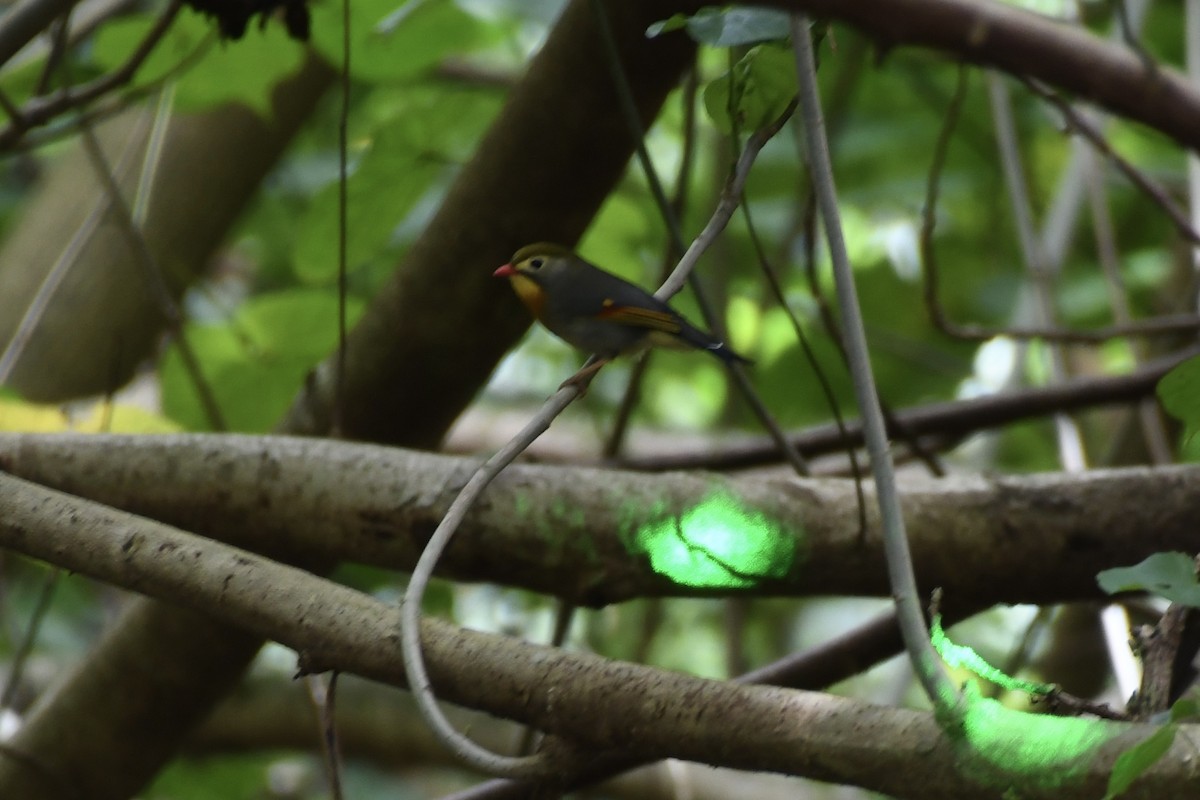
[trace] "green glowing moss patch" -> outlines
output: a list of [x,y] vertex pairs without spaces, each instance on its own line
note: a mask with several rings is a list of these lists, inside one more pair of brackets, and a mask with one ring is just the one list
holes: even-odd
[[1009,691],[1022,691],[1034,694],[1050,694],[1056,688],[1050,684],[1024,681],[1008,675],[990,664],[970,647],[954,643],[946,634],[942,626],[940,613],[933,616],[931,631],[931,642],[935,650],[948,665],[968,670],[976,675],[1000,686]]
[[960,762],[966,772],[982,783],[999,787],[1025,784],[1043,789],[1054,789],[1080,779],[1100,747],[1120,733],[1121,726],[1102,720],[1036,715],[1007,708],[997,701],[980,697],[973,684],[969,684],[964,697],[968,709],[962,721],[963,738],[960,744]]
[[640,526],[634,533],[634,548],[648,555],[653,570],[682,585],[699,588],[744,588],[753,586],[765,579],[781,578],[789,571],[794,558],[795,544],[778,523],[761,512],[747,508],[731,495],[719,491],[711,494],[700,503],[678,516],[666,516]]

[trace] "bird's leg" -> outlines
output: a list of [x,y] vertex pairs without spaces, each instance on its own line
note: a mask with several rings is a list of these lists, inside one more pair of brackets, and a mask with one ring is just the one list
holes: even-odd
[[595,358],[588,361],[574,374],[560,384],[559,389],[574,386],[578,389],[581,397],[586,394],[592,380],[599,369],[613,359],[610,358]]

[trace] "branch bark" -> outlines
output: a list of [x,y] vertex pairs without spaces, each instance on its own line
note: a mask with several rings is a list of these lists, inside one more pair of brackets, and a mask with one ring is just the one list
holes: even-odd
[[754,0],[755,4],[806,12],[816,17],[844,22],[876,40],[883,48],[910,45],[932,48],[956,59],[998,69],[1014,75],[1029,76],[1086,98],[1120,115],[1159,130],[1189,149],[1200,150],[1200,90],[1178,72],[1160,65],[1151,71],[1136,52],[1074,26],[992,0]]
[[[1200,351],[1190,348],[1143,364],[1126,375],[1092,375],[1067,379],[1060,383],[950,401],[930,403],[896,410],[888,421],[888,432],[891,437],[929,437],[948,444],[958,442],[970,434],[1060,412],[1094,409],[1129,404],[1153,397],[1158,381],[1171,369]],[[743,441],[706,447],[700,452],[668,453],[623,456],[606,463],[621,468],[655,471],[686,469],[733,470],[780,463],[780,454],[772,438],[763,436]],[[859,420],[848,420],[845,426],[846,437],[833,423],[810,427],[788,437],[794,446],[808,459],[862,445],[862,428]]]
[[[865,539],[859,537],[853,483],[845,479],[738,477],[699,472],[652,475],[594,468],[516,464],[495,480],[479,506],[471,511],[438,569],[447,577],[517,585],[596,607],[641,596],[746,594],[753,596],[888,595],[875,512]],[[408,570],[475,465],[474,460],[334,441],[221,435],[139,436],[0,434],[0,465],[16,475],[261,552],[303,563],[326,563],[345,559]],[[1009,477],[959,476],[936,480],[908,476],[902,485],[902,503],[922,592],[941,586],[954,602],[982,606],[1000,602],[1055,602],[1102,597],[1093,577],[1101,569],[1137,562],[1156,550],[1194,550],[1194,514],[1200,502],[1200,466]],[[733,500],[743,512],[769,518],[790,565],[778,573],[734,587],[683,585],[656,571],[638,532],[664,520],[676,520],[715,496]]]
[[[1095,721],[1087,723],[1100,741],[1075,759],[1047,752],[1038,769],[1022,773],[996,759],[998,740],[974,741],[969,734],[947,734],[928,712],[880,707],[830,695],[717,681],[520,642],[506,636],[467,631],[439,621],[424,620],[422,638],[434,685],[446,700],[533,725],[586,748],[629,749],[646,756],[673,757],[735,768],[788,773],[860,786],[903,798],[999,798],[1016,789],[1027,798],[1092,798],[1102,793],[1117,754],[1153,733],[1152,726]],[[358,592],[266,558],[11,477],[2,477],[0,532],[7,547],[116,584],[198,610],[257,635],[273,638],[300,653],[305,666],[324,669],[335,666],[385,683],[404,685],[398,654],[399,610]],[[1192,766],[1190,731],[1129,790],[1128,798],[1187,796],[1200,792],[1200,770]],[[81,796],[98,796],[59,760],[59,749],[38,751],[43,767],[73,778]],[[1011,727],[1009,748],[1029,731]]]

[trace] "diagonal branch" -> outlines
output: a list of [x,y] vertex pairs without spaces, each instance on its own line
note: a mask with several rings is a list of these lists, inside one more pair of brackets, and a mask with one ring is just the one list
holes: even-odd
[[812,184],[830,255],[843,324],[843,338],[857,403],[863,420],[864,439],[870,458],[891,591],[912,667],[939,715],[948,719],[961,712],[961,698],[931,646],[922,611],[905,525],[896,488],[894,466],[888,448],[884,421],[871,367],[864,323],[841,223],[837,196],[816,75],[816,58],[810,35],[808,17],[793,14],[790,22],[799,90],[798,94]]
[[[907,435],[933,438],[944,446],[956,444],[970,434],[1048,415],[1055,412],[1095,409],[1144,401],[1154,402],[1155,386],[1165,374],[1183,361],[1200,354],[1195,347],[1174,354],[1149,361],[1127,374],[1074,377],[1053,386],[1033,387],[952,401],[937,402],[898,410],[887,423],[889,436]],[[734,470],[778,463],[778,450],[773,441],[757,436],[745,441],[705,447],[702,452],[674,454],[661,452],[651,456],[628,455],[602,462],[620,468],[656,471],[687,469]],[[862,430],[860,421],[851,420],[843,434],[834,423],[814,426],[789,436],[807,458],[838,452],[848,446],[862,446]]]
[[815,17],[845,22],[873,38],[884,48],[912,45],[935,49],[955,59],[987,66],[1015,75],[1025,75],[1090,100],[1122,116],[1157,129],[1191,150],[1200,150],[1200,89],[1176,71],[1162,66],[1150,71],[1136,53],[1082,29],[994,0],[755,0],[755,4],[806,12]]
[[[902,798],[999,798],[1003,793],[976,782],[988,774],[1029,798],[1091,798],[1102,792],[1117,754],[1154,731],[1153,726],[1092,721],[1085,724],[1097,735],[1079,756],[1049,748],[1039,766],[1022,774],[1011,764],[995,764],[994,739],[975,741],[948,736],[928,712],[881,707],[834,696],[759,685],[741,685],[522,643],[505,636],[474,632],[426,619],[420,632],[439,693],[456,703],[527,723],[596,748],[627,748],[648,757],[673,757],[744,769],[780,772],[861,786]],[[382,682],[404,685],[396,656],[397,609],[359,592],[265,558],[10,477],[0,475],[0,536],[6,547],[206,613],[259,636],[270,637],[299,652],[306,668],[338,667]],[[1200,777],[1190,768],[1192,735],[1179,737],[1161,762],[1128,792],[1130,798],[1188,796],[1200,790]],[[1074,721],[1040,719],[1043,730]],[[1017,737],[1034,731],[1033,722],[1009,732]],[[9,745],[20,753],[24,743],[20,733]],[[1031,715],[1018,715],[1007,722],[1023,724]],[[1040,739],[1050,748],[1062,747],[1051,739]]]
[[[752,475],[736,478],[701,472],[656,475],[560,465],[515,464],[490,486],[487,502],[469,512],[438,570],[443,576],[521,586],[594,607],[642,596],[789,596],[889,594],[874,513],[865,539],[860,539],[852,481]],[[478,464],[473,460],[392,448],[300,438],[209,435],[161,436],[27,435],[0,435],[0,464],[12,474],[261,552],[313,564],[345,559],[399,569],[411,569],[429,535]],[[1194,548],[1195,509],[1200,501],[1200,466],[1100,471],[1084,476],[1054,474],[1006,477],[956,475],[940,480],[912,477],[900,483],[903,510],[921,586],[942,586],[955,603],[1048,602],[1101,597],[1093,576],[1101,569],[1135,563],[1156,550]],[[736,586],[718,580],[688,582],[650,557],[662,541],[658,532],[712,502],[767,520],[761,542],[773,553],[758,584]],[[729,552],[713,547],[716,560],[729,562]]]

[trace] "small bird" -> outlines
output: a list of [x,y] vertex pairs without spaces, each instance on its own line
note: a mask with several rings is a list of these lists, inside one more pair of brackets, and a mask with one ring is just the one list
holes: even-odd
[[565,247],[546,243],[539,243],[520,248],[508,263],[495,270],[494,277],[507,277],[519,298],[535,317],[551,332],[579,349],[596,354],[600,360],[565,382],[576,383],[588,378],[611,358],[656,346],[678,349],[694,348],[704,350],[726,362],[753,363],[707,333],[695,327],[666,304],[637,286],[591,264]]

